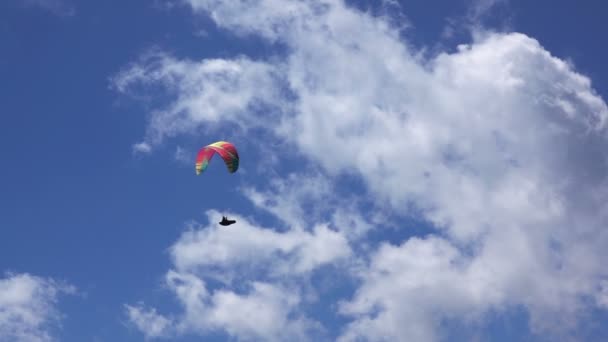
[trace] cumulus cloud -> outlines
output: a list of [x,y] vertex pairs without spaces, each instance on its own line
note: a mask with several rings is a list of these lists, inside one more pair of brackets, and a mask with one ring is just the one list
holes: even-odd
[[[286,47],[287,53],[270,61],[254,61],[244,57],[222,60],[183,61],[161,54],[152,61],[144,61],[122,72],[116,79],[117,90],[156,83],[167,87],[175,101],[153,113],[145,143],[158,144],[165,138],[206,128],[217,122],[240,122],[244,129],[261,128],[292,145],[331,180],[343,173],[360,177],[375,200],[400,215],[418,215],[443,232],[441,237],[409,240],[397,246],[387,243],[371,254],[365,269],[355,268],[362,284],[353,297],[342,302],[341,313],[353,319],[340,336],[343,340],[407,338],[422,341],[438,340],[441,320],[467,313],[479,314],[521,306],[529,312],[533,331],[558,332],[575,328],[577,315],[595,302],[602,306],[605,301],[606,261],[607,187],[606,123],[608,108],[586,77],[544,49],[539,42],[523,34],[479,32],[470,44],[461,45],[455,53],[442,53],[429,60],[421,59],[387,21],[356,10],[337,0],[292,1],[286,0],[238,1],[186,0],[196,13],[208,15],[221,27],[241,35],[256,35]],[[252,238],[248,256],[265,258],[268,249],[290,254],[289,260],[297,265],[304,259],[289,249],[288,234],[303,234],[305,240],[333,232],[303,222],[314,230],[276,234],[243,227],[243,233],[274,241],[269,247]],[[302,212],[288,204],[297,202],[298,192],[293,192],[288,203],[269,203],[266,191],[249,191],[245,194],[259,207],[301,223]],[[239,241],[223,233],[193,232],[181,247],[221,238],[222,245],[238,246]],[[192,255],[184,265],[202,265],[242,259],[220,249],[207,264],[203,255]],[[482,9],[495,2],[479,2]],[[265,106],[272,111],[259,111],[257,106]]]
[[0,339],[21,342],[46,342],[55,340],[51,332],[58,326],[62,318],[56,307],[59,295],[63,293],[75,293],[75,288],[71,286],[57,282],[51,279],[40,278],[29,274],[9,274],[4,278],[0,279]]
[[126,312],[129,320],[148,338],[157,338],[166,336],[170,334],[170,329],[172,328],[172,324],[171,320],[157,313],[155,309],[150,309],[143,307],[143,305],[134,306],[130,305],[125,305]]
[[413,238],[400,246],[384,245],[375,253],[368,268],[360,274],[364,281],[352,301],[343,303],[341,313],[360,317],[349,325],[340,341],[372,340],[399,340],[405,337],[417,341],[429,341],[438,340],[441,320],[437,319],[441,313],[462,318],[468,315],[473,315],[478,306],[476,302],[479,296],[474,287],[469,287],[461,271],[462,266],[458,250],[444,240],[436,238],[425,239]]
[[272,284],[260,282],[254,282],[250,283],[246,292],[242,293],[223,289],[210,293],[202,279],[191,274],[172,272],[167,273],[167,280],[170,286],[176,293],[185,310],[185,314],[177,324],[178,331],[205,333],[218,329],[224,330],[228,334],[241,340],[265,340],[272,341],[295,340],[306,340],[307,331],[316,328],[314,324],[299,316],[296,307],[300,300],[298,292]]
[[[297,307],[302,300],[300,282],[304,282],[310,273],[324,266],[345,261],[352,253],[345,237],[325,226],[317,226],[310,232],[298,229],[281,232],[253,225],[243,217],[235,216],[239,224],[225,228],[213,224],[188,230],[170,249],[174,267],[166,276],[166,285],[176,296],[183,308],[183,313],[173,318],[168,318],[145,306],[126,306],[130,320],[148,337],[162,337],[191,332],[204,334],[219,329],[241,340],[305,340],[309,332],[320,331],[317,323],[305,316]],[[219,220],[219,213],[211,211],[208,215],[211,223]],[[219,282],[221,286],[210,287],[208,283]]]
[[[315,226],[311,232],[295,229],[283,232],[257,227],[251,224],[244,218],[235,216],[239,224],[227,229],[212,225],[206,228],[186,232],[171,249],[171,254],[175,265],[178,270],[187,272],[196,270],[200,268],[207,269],[220,268],[219,274],[224,277],[231,272],[235,272],[239,266],[251,267],[257,265],[281,276],[285,274],[302,273],[308,272],[325,264],[346,258],[350,255],[350,248],[345,237],[323,225]],[[211,222],[219,221],[219,213],[209,212]],[[243,274],[244,270],[238,270],[238,274]]]

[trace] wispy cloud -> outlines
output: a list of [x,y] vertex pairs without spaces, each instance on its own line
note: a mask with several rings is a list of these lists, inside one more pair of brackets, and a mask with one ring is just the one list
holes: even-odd
[[[287,46],[287,56],[269,61],[253,61],[243,56],[235,59],[187,61],[161,54],[124,71],[115,79],[117,90],[160,83],[176,95],[173,103],[156,111],[144,142],[153,146],[170,137],[195,131],[205,125],[228,121],[264,130],[289,143],[333,181],[342,173],[357,174],[378,203],[383,203],[399,215],[419,215],[443,232],[442,237],[414,238],[396,246],[388,241],[365,255],[366,265],[351,270],[362,281],[354,296],[342,300],[341,313],[351,319],[341,335],[342,340],[396,338],[437,341],[441,321],[470,312],[479,315],[520,305],[528,310],[533,331],[560,333],[575,328],[577,313],[591,309],[594,297],[600,308],[606,296],[602,286],[608,277],[602,261],[608,259],[605,206],[608,196],[606,123],[608,106],[592,88],[590,80],[567,63],[551,55],[535,39],[519,33],[493,33],[480,30],[470,45],[461,45],[455,53],[442,53],[429,60],[421,60],[388,22],[346,6],[342,1],[315,1],[263,0],[258,2],[190,0],[192,10],[209,15],[221,27],[241,35],[255,35]],[[259,206],[300,223],[302,213],[290,205],[298,195],[294,188],[293,196],[286,196],[287,204],[266,204],[263,190],[246,194]],[[495,1],[478,3],[477,15],[491,7]],[[315,237],[314,224],[297,225]],[[270,233],[253,230],[252,241]],[[262,249],[247,254],[253,258],[263,256]],[[209,260],[195,254],[191,260]],[[257,110],[262,103],[268,111]],[[225,250],[216,255],[230,256]]]
[[56,15],[61,16],[72,16],[76,14],[76,8],[65,0],[18,0],[25,6],[33,8],[37,8],[48,11]]
[[479,22],[482,18],[484,16],[488,15],[491,11],[496,9],[496,7],[501,6],[507,5],[509,2],[509,0],[472,0],[468,12],[468,17],[475,22]]
[[245,113],[262,100],[270,101],[274,98],[278,99],[280,91],[274,80],[274,69],[265,63],[256,62],[248,59],[226,60],[220,59],[206,60],[202,63],[178,60],[164,53],[151,53],[144,58],[141,64],[136,64],[115,76],[112,81],[113,87],[122,92],[137,92],[149,86],[156,86],[160,84],[172,91],[178,89],[180,100],[164,110],[156,112],[149,126],[145,141],[135,144],[134,149],[148,153],[152,147],[162,142],[165,138],[188,132],[195,132],[199,125],[192,125],[193,121],[212,126],[224,121],[239,123],[243,128],[253,124]]
[[442,38],[447,39],[453,39],[455,36],[470,35],[474,36],[485,31],[488,26],[486,23],[491,22],[491,26],[493,30],[503,32],[511,31],[513,15],[512,14],[509,0],[471,0],[465,13],[459,16],[455,16],[446,18],[446,24],[443,29]]

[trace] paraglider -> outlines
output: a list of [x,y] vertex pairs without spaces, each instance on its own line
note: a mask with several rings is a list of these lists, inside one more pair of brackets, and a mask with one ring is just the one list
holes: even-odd
[[218,223],[223,226],[228,226],[232,224],[236,223],[236,220],[230,220],[225,216],[223,216],[222,219],[223,220]]
[[[235,147],[232,143],[224,141],[218,141],[200,149],[197,156],[195,167],[197,176],[198,175],[205,171],[211,159],[216,153],[220,155],[227,167],[229,172],[233,173],[237,171],[239,166],[239,156]],[[225,215],[219,223],[221,226],[228,226],[237,222],[235,220],[229,220]]]
[[196,168],[196,174],[199,175],[204,172],[213,156],[217,153],[224,161],[230,173],[233,173],[237,171],[239,166],[239,158],[237,150],[232,143],[222,141],[218,141],[200,149],[197,156],[195,168]]

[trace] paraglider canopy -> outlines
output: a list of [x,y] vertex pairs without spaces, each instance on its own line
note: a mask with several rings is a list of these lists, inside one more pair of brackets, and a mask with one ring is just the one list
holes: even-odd
[[229,172],[233,173],[237,171],[239,166],[239,158],[237,150],[233,144],[225,141],[219,141],[203,147],[199,150],[196,161],[196,174],[199,175],[206,169],[211,159],[216,153],[220,155],[227,167]]

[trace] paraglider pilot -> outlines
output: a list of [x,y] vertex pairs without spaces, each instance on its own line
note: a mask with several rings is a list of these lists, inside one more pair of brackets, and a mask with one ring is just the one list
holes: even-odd
[[228,217],[223,216],[222,219],[223,220],[219,222],[220,225],[225,226],[227,226],[236,223],[236,220],[230,220],[226,218]]

